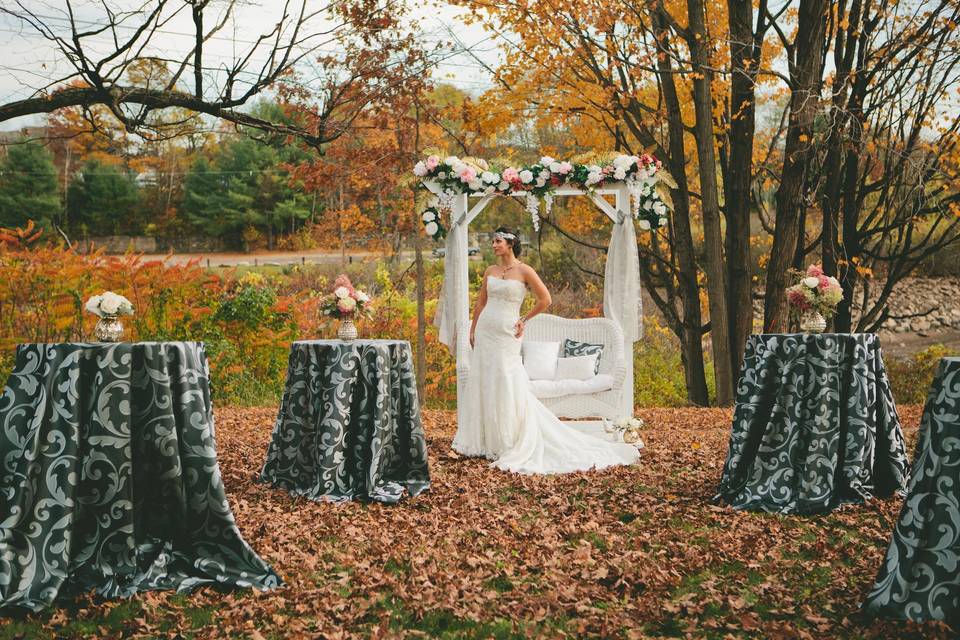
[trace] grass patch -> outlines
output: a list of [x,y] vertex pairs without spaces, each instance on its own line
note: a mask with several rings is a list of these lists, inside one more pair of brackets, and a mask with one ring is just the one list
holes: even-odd
[[442,640],[468,640],[477,639],[518,640],[546,635],[550,632],[566,631],[566,620],[549,619],[541,623],[525,623],[500,618],[489,621],[479,621],[458,617],[448,610],[429,611],[420,616],[406,608],[403,602],[390,595],[380,600],[372,613],[379,614],[376,621],[370,620],[375,627],[385,614],[389,619],[389,630],[396,632],[407,631]]

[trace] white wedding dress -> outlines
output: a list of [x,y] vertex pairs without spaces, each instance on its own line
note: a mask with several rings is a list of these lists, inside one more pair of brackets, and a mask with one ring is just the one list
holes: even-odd
[[487,303],[478,319],[466,388],[466,396],[453,446],[456,451],[466,456],[484,456],[494,461],[492,466],[507,471],[526,474],[546,474],[565,473],[634,463],[639,458],[639,451],[631,444],[610,442],[566,426],[533,395],[521,357],[521,341],[515,337],[515,326],[527,288],[522,281],[489,276],[487,280]]

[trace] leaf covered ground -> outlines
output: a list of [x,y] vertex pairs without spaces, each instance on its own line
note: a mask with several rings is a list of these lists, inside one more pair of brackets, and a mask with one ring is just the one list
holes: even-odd
[[[103,602],[92,597],[33,615],[5,616],[0,637],[249,637],[254,639],[300,637],[436,637],[459,638],[570,637],[952,638],[954,634],[944,625],[865,620],[857,610],[877,573],[901,500],[879,501],[820,517],[780,516],[737,512],[711,505],[726,451],[731,413],[716,409],[642,410],[648,425],[642,463],[636,467],[554,477],[522,477],[491,470],[483,461],[460,458],[449,449],[455,426],[451,412],[426,412],[433,487],[426,494],[393,507],[372,504],[316,504],[256,482],[275,416],[274,409],[219,409],[216,416],[220,464],[233,510],[245,538],[285,579],[287,587],[270,593],[220,592],[206,587],[193,594],[145,593],[124,601]],[[900,408],[912,456],[920,407]]]

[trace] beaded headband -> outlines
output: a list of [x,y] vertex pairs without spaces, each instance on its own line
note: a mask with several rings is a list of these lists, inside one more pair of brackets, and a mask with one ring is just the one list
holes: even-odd
[[515,240],[517,236],[511,233],[498,231],[494,233],[494,237],[505,240]]

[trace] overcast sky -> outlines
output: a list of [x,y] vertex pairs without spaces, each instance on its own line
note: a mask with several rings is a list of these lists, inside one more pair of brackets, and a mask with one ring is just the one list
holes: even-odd
[[[62,77],[69,69],[57,48],[28,26],[7,15],[0,15],[0,49],[3,55],[3,63],[0,67],[0,99],[3,103],[28,97],[38,88],[46,85],[54,78]],[[234,12],[234,20],[225,26],[206,47],[206,66],[226,62],[244,54],[258,35],[277,22],[280,10],[278,0],[265,0],[240,5]],[[434,46],[438,40],[447,41],[451,39],[448,30],[453,30],[458,41],[471,49],[488,64],[495,65],[499,57],[496,40],[477,26],[468,26],[458,19],[459,10],[443,4],[438,6],[425,6],[416,10],[423,21],[425,46]],[[464,52],[447,57],[434,71],[434,76],[475,95],[490,87],[489,73],[469,54]],[[163,35],[156,38],[156,49],[150,53],[160,55],[188,51],[191,45],[193,24],[188,12],[184,11],[170,19],[161,29]],[[43,16],[47,24],[57,26],[60,33],[69,34],[64,2],[51,0],[22,0],[30,9]],[[93,28],[104,16],[97,2],[74,2],[75,14],[81,26]],[[41,123],[43,117],[27,117],[0,123],[0,129],[8,130]],[[106,38],[94,42],[93,54],[112,51],[112,43]],[[141,1],[111,2],[112,6],[139,6]],[[313,23],[316,32],[322,32],[325,23],[318,21]],[[119,33],[130,35],[136,22],[130,22],[131,27]],[[12,2],[0,0],[0,5],[11,6]]]

